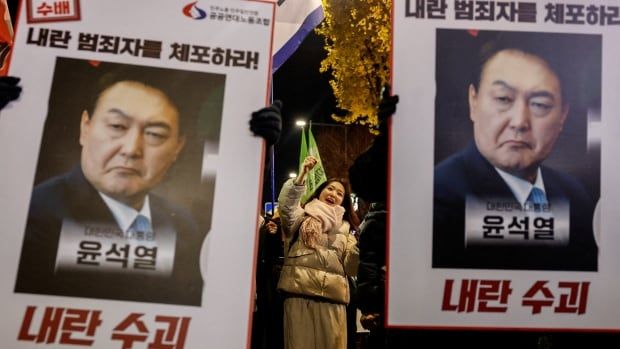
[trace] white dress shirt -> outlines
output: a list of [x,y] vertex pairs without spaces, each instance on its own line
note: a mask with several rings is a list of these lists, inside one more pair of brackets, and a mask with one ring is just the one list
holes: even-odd
[[108,207],[125,236],[127,236],[129,229],[137,216],[140,214],[144,216],[152,223],[149,199],[148,194],[146,197],[143,205],[140,211],[135,210],[135,209],[120,202],[100,192],[99,194]]
[[536,180],[534,184],[530,183],[530,182],[510,174],[498,168],[494,167],[495,169],[509,187],[517,201],[524,207],[527,199],[533,187],[536,187],[540,189],[546,194],[544,183],[542,178],[542,174],[540,168],[538,168],[537,173]]

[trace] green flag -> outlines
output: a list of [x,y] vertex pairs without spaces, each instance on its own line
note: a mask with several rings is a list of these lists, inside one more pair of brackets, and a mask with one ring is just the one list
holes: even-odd
[[313,169],[309,173],[306,180],[306,192],[301,200],[306,200],[321,184],[327,180],[326,174],[322,164],[317,144],[310,128],[309,127],[308,134],[308,155],[313,156],[317,161],[317,163]]

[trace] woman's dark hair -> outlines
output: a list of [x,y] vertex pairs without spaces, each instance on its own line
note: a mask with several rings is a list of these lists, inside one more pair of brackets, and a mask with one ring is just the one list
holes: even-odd
[[351,192],[349,184],[345,179],[341,178],[331,178],[326,181],[322,183],[304,203],[304,205],[314,199],[318,199],[321,193],[330,183],[334,182],[338,182],[343,185],[345,191],[343,199],[341,205],[345,210],[344,214],[343,219],[348,221],[352,229],[357,231],[360,223],[360,221],[355,212],[351,198]]

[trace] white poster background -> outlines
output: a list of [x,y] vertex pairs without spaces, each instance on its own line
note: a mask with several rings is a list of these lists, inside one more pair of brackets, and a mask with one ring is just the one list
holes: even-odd
[[[249,324],[253,294],[253,270],[263,155],[263,139],[251,135],[248,124],[250,113],[264,106],[267,99],[274,4],[257,1],[200,0],[195,5],[208,13],[218,9],[244,10],[269,21],[268,25],[252,25],[235,21],[193,18],[184,15],[183,8],[192,2],[160,0],[81,0],[80,4],[81,20],[26,24],[26,7],[22,2],[10,74],[21,78],[22,93],[20,99],[2,111],[0,118],[0,157],[3,163],[0,173],[0,208],[3,238],[0,257],[3,278],[0,288],[1,307],[4,315],[0,321],[0,337],[5,348],[59,347],[57,343],[39,344],[16,341],[27,306],[36,306],[37,310],[31,331],[36,333],[44,307],[102,310],[102,323],[95,332],[93,348],[121,348],[122,342],[111,340],[112,329],[131,313],[144,313],[143,319],[150,331],[148,341],[134,343],[133,348],[145,348],[155,335],[154,318],[158,315],[192,318],[184,348],[241,348],[249,346]],[[225,74],[226,79],[219,150],[216,167],[203,170],[217,175],[211,227],[201,255],[201,269],[205,282],[201,307],[38,295],[13,292],[30,197],[44,123],[56,56]],[[259,52],[258,69],[186,62],[169,59],[170,45],[175,42]],[[115,55],[77,50],[78,32],[93,33],[162,41],[161,59],[142,58],[126,54]],[[68,50],[25,44],[29,27],[69,30],[73,34]],[[84,334],[75,333],[75,337],[84,339]]]
[[[420,1],[410,0],[398,0],[394,2],[393,92],[401,97],[392,125],[390,194],[388,284],[388,325],[392,327],[455,328],[522,328],[592,330],[620,330],[620,255],[619,251],[620,241],[618,218],[620,214],[620,164],[617,159],[620,149],[620,119],[615,116],[620,108],[620,64],[620,25],[584,25],[544,23],[546,2],[537,2],[537,23],[525,23],[498,21],[455,20],[455,1],[446,1],[445,19],[405,17],[407,7],[411,13]],[[599,251],[598,272],[528,271],[516,270],[436,269],[431,268],[432,254],[434,139],[436,48],[436,32],[437,28],[602,34],[602,59],[601,192],[597,210],[600,234],[597,240]],[[456,291],[451,294],[458,298],[458,283],[464,279],[511,280],[512,294],[509,299],[507,313],[458,312],[441,310],[445,279],[454,279]],[[533,315],[530,307],[521,306],[523,294],[537,280],[548,280],[550,285],[563,281],[591,282],[586,314],[558,314],[545,307],[540,314]],[[572,4],[618,6],[616,1],[595,1],[576,0],[551,2],[555,4]],[[440,4],[444,1],[421,1],[427,4]],[[556,295],[554,308],[560,296]]]

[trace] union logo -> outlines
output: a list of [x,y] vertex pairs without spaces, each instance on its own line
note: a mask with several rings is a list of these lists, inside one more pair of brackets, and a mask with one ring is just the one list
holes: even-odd
[[183,7],[183,14],[188,17],[193,19],[200,20],[206,18],[207,14],[207,12],[197,6],[196,7],[197,1],[195,1]]

